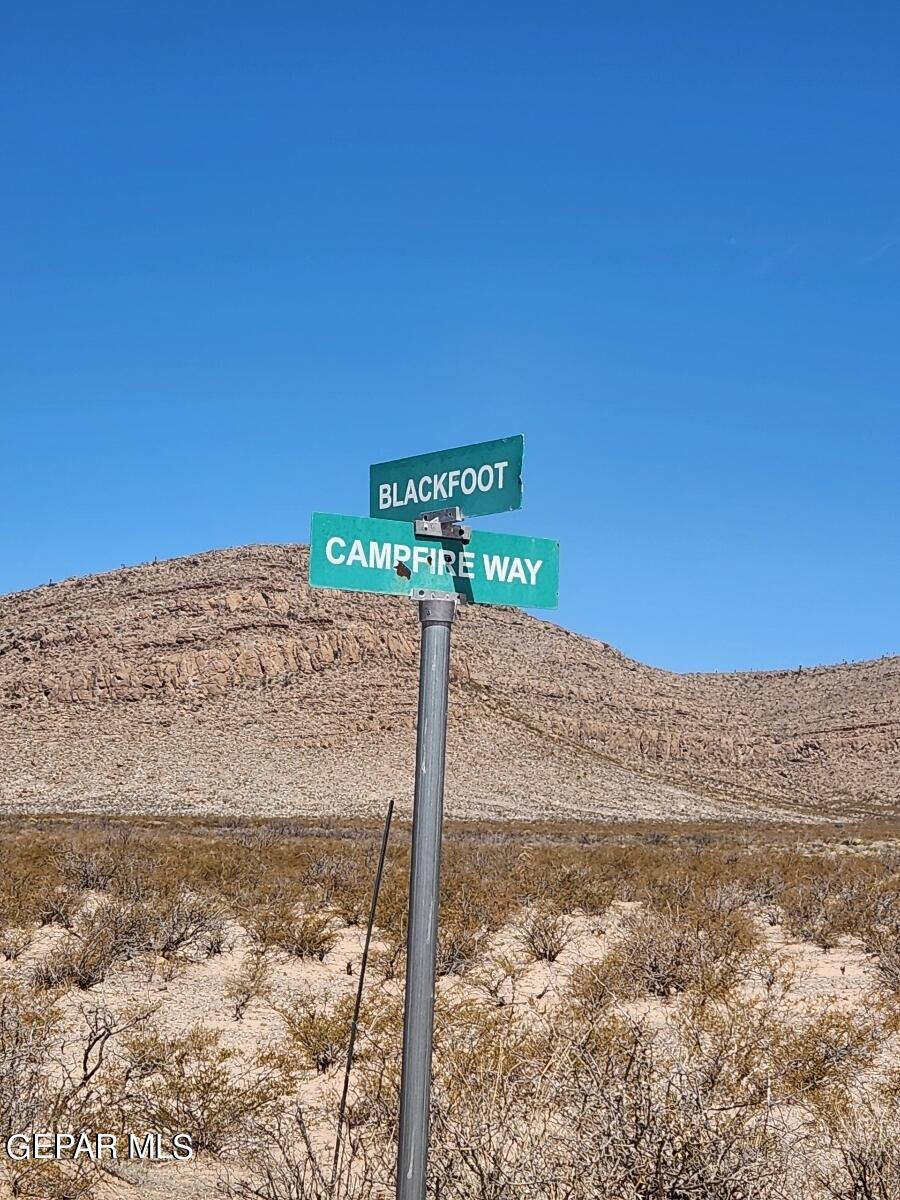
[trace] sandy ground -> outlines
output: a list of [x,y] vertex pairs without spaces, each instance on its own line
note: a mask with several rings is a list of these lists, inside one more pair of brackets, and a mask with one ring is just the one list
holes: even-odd
[[[172,964],[139,962],[125,965],[88,992],[70,992],[61,1004],[73,1024],[79,1019],[79,1008],[105,1004],[118,1014],[154,1007],[153,1027],[174,1035],[198,1025],[219,1031],[224,1045],[242,1053],[283,1036],[285,1023],[275,1008],[290,1007],[293,995],[306,994],[329,1000],[355,993],[363,945],[363,930],[344,927],[323,962],[293,959],[281,954],[273,956],[272,997],[267,1001],[252,1000],[242,1021],[235,1020],[227,992],[228,981],[237,972],[248,951],[248,938],[238,926],[231,926],[228,951],[210,960]],[[570,917],[572,938],[555,963],[526,961],[515,930],[509,927],[494,936],[485,948],[486,958],[517,957],[517,972],[503,987],[504,1000],[541,1014],[551,1012],[565,993],[573,971],[581,964],[599,960],[614,942],[623,912],[636,906],[618,901],[602,918]],[[811,1002],[837,1001],[853,1007],[875,980],[865,953],[849,942],[827,952],[787,936],[781,927],[766,927],[767,945],[786,956],[796,968],[793,999],[800,1008]],[[119,1163],[105,1190],[114,1200],[139,1194],[149,1200],[171,1200],[175,1197],[206,1200],[221,1194],[216,1187],[223,1165],[203,1154],[187,1164]],[[57,930],[40,930],[30,948],[6,971],[19,977],[63,935]],[[309,1103],[321,1099],[324,1089],[340,1087],[341,1067],[335,1066],[323,1077],[310,1070],[300,1095]],[[472,974],[444,976],[438,990],[445,995],[482,994]],[[647,999],[626,1006],[636,1015],[654,1025],[666,1021],[667,1002]],[[366,982],[367,995],[384,988],[397,995],[403,986],[395,980],[385,984],[373,970]]]

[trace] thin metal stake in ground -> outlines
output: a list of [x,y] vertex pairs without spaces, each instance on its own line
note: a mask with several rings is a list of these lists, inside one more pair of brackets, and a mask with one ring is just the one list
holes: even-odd
[[358,985],[350,1032],[338,1121],[329,1196],[335,1197],[337,1185],[350,1075],[353,1059],[361,1006],[366,971],[377,906],[391,825],[394,803],[391,798],[387,811],[380,851],[372,893],[364,946],[360,967]]
[[440,865],[451,630],[458,600],[453,596],[419,600],[421,646],[415,789],[410,876],[410,904],[407,946],[405,1005],[396,1191],[397,1200],[425,1200],[430,1101]]

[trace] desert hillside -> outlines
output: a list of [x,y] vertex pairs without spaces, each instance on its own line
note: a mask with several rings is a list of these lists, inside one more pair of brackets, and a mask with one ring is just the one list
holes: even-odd
[[[80,578],[0,598],[0,805],[7,812],[73,811],[258,815],[380,813],[390,795],[408,812],[413,767],[418,628],[412,602],[310,590],[305,583],[307,552],[303,546],[254,546],[209,553]],[[900,658],[782,672],[677,675],[630,661],[612,648],[512,610],[468,607],[455,627],[447,797],[450,814],[504,817],[856,817],[894,812],[900,802]]]

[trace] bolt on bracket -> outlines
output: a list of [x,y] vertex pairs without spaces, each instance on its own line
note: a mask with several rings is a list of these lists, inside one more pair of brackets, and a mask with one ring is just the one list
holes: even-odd
[[463,518],[462,510],[458,506],[454,506],[421,514],[414,522],[414,528],[416,536],[468,542],[471,537],[471,528],[459,524]]

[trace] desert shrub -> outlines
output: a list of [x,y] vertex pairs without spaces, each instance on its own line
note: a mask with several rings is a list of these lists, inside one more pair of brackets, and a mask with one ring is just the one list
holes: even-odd
[[726,915],[689,910],[648,910],[624,913],[621,938],[600,962],[581,965],[573,974],[571,990],[577,1005],[585,1010],[606,1005],[612,998],[631,999],[647,993],[665,998],[692,988],[707,995],[733,987],[745,977],[751,969],[750,955],[759,944],[759,935],[749,919],[739,912]]
[[82,1159],[76,1162],[66,1162],[31,1160],[17,1161],[0,1158],[0,1169],[7,1182],[10,1196],[40,1200],[88,1200],[100,1194],[102,1176],[97,1166]]
[[[403,995],[383,989],[373,992],[365,1003],[360,1022],[360,1036],[353,1068],[354,1085],[348,1110],[348,1122],[351,1127],[366,1127],[378,1137],[395,1138],[400,1087],[403,1016]],[[444,999],[438,994],[435,1024],[436,1036],[440,1025]]]
[[588,863],[576,861],[564,861],[558,864],[548,863],[537,887],[533,889],[536,893],[535,900],[545,908],[550,908],[562,913],[571,913],[579,910],[589,915],[599,915],[605,911],[614,898],[613,883],[603,875],[591,869]]
[[292,994],[285,1002],[274,1006],[284,1020],[290,1045],[300,1052],[304,1065],[321,1073],[327,1072],[333,1065],[344,1060],[347,1052],[354,1001],[353,996],[347,995],[334,1000],[323,1000],[306,991]]
[[57,851],[56,864],[65,884],[72,888],[82,891],[107,891],[116,874],[116,861],[111,849],[105,847],[84,851],[74,846],[67,846]]
[[33,986],[40,990],[75,987],[85,990],[104,980],[117,957],[111,942],[105,937],[100,937],[88,943],[71,939],[34,965],[31,977]]
[[134,1128],[147,1128],[170,1134],[177,1132],[189,1133],[195,1148],[217,1153],[241,1139],[250,1121],[273,1115],[297,1082],[290,1057],[276,1048],[265,1049],[251,1057],[222,1046],[219,1033],[196,1025],[184,1034],[170,1037],[157,1032],[142,1033],[127,1040],[122,1053],[118,1083],[119,1107],[124,1120]]
[[322,962],[338,938],[332,927],[332,920],[327,914],[321,913],[298,911],[297,906],[286,898],[276,898],[260,907],[250,915],[248,931],[255,945],[261,949],[277,948],[297,958],[315,958]]
[[253,950],[245,955],[238,971],[225,980],[225,998],[231,1002],[234,1019],[238,1021],[242,1020],[251,1002],[256,999],[263,1000],[270,998],[272,987],[272,975],[271,966],[263,951]]
[[699,1198],[706,1200],[800,1196],[787,1181],[801,1182],[791,1166],[783,1127],[758,1091],[744,1087],[739,1076],[718,1071],[705,1046],[664,1039],[629,1019],[605,1017],[581,1029],[521,1022],[511,1009],[476,1012],[458,1005],[443,1011],[435,1053],[432,1178],[436,1196],[488,1200],[511,1196],[631,1200]]
[[498,1007],[515,1002],[518,984],[527,966],[519,962],[511,955],[500,954],[486,959],[468,977],[469,985],[483,995],[493,1004]]
[[222,921],[217,921],[214,926],[210,927],[201,939],[199,949],[204,957],[210,959],[223,954],[232,949],[234,945],[233,941],[229,935],[227,923],[223,917]]
[[446,1093],[469,1093],[473,1078],[521,1077],[522,1081],[534,1084],[535,1063],[545,1064],[551,1057],[555,1034],[551,1024],[530,1022],[511,1006],[489,1007],[469,996],[443,995],[436,1002],[434,1031],[435,1073]]
[[[758,830],[531,825],[528,829],[448,822],[440,920],[439,969],[465,978],[439,990],[435,1029],[433,1190],[447,1200],[773,1200],[881,1200],[898,1195],[891,1089],[884,1090],[894,998],[867,996],[855,1012],[796,1003],[785,966],[762,952],[754,920],[783,920],[791,932],[826,946],[849,934],[861,939],[886,983],[900,990],[900,882],[896,855],[843,846],[848,831]],[[116,963],[141,954],[165,956],[164,970],[225,943],[212,927],[226,911],[239,917],[254,945],[225,986],[236,1019],[269,990],[267,947],[318,959],[328,952],[340,917],[351,924],[365,917],[379,831],[335,823],[254,824],[181,821],[149,829],[122,852],[108,828],[85,820],[10,836],[0,848],[0,929],[25,930],[33,918],[69,928],[35,972],[44,988],[92,986]],[[29,1105],[43,1128],[106,1127],[117,1111],[130,1127],[187,1128],[202,1147],[238,1150],[231,1195],[286,1200],[327,1195],[331,1158],[317,1134],[311,1155],[298,1122],[284,1112],[301,1070],[333,1071],[346,1049],[350,999],[282,1002],[285,1043],[258,1056],[229,1052],[215,1035],[195,1030],[178,1039],[143,1031],[84,1084],[71,1044],[61,1058],[61,1030],[21,1041],[9,1068],[22,1104],[3,1119],[7,1128],[27,1126]],[[340,1196],[365,1179],[389,1187],[396,1133],[402,1006],[398,987],[365,1004],[346,1131],[353,1170],[341,1177]],[[485,952],[493,933],[523,910],[534,920],[532,958],[551,958],[572,912],[605,913],[614,897],[641,905],[620,918],[618,904],[605,924],[621,933],[604,959],[574,972],[571,1003],[556,1007],[514,1003],[525,956],[505,960]],[[391,852],[383,884],[373,964],[395,979],[402,971],[408,884],[408,841],[401,832]],[[619,999],[677,996],[640,1029],[612,1014]],[[333,1080],[316,1088],[323,1130],[332,1128]],[[17,1000],[36,1020],[55,997],[22,991]],[[49,1177],[14,1184],[44,1196],[68,1195]],[[807,1164],[806,1184],[792,1167]]]
[[866,951],[873,956],[875,966],[882,983],[893,992],[900,992],[900,888],[896,879],[893,877],[870,891],[864,904],[859,904],[854,912],[853,932],[860,938]]
[[315,958],[322,962],[335,943],[338,937],[331,927],[331,921],[326,915],[313,913],[300,913],[276,929],[275,944],[287,953],[298,958]]
[[782,991],[774,990],[765,996],[753,998],[735,992],[715,1001],[696,996],[674,1020],[681,1045],[695,1062],[702,1062],[705,1076],[721,1094],[740,1097],[744,1103],[799,1107],[830,1120],[847,1110],[856,1081],[874,1065],[890,1031],[877,1006],[862,1014],[833,1005],[799,1013]]
[[381,941],[373,945],[370,955],[369,964],[370,970],[384,982],[388,983],[404,978],[406,947],[404,940],[389,935]]
[[782,1022],[771,1036],[774,1073],[783,1091],[794,1099],[828,1110],[851,1103],[851,1087],[875,1062],[887,1034],[877,1007],[873,1005],[863,1012],[832,1008]]
[[781,904],[785,925],[796,936],[827,950],[837,945],[841,938],[849,934],[864,937],[868,929],[879,923],[875,911],[877,896],[883,887],[877,862],[853,855],[836,864],[826,859],[808,863],[798,870],[782,897]]
[[26,991],[7,982],[0,984],[0,1128],[9,1132],[39,1127],[33,1124],[49,1107],[49,1091],[44,1071],[50,1056],[50,1048],[59,1033],[61,1016],[58,1009]]
[[[438,975],[460,975],[468,971],[476,960],[485,941],[498,920],[498,907],[492,904],[483,904],[477,895],[470,894],[455,880],[442,891],[439,918],[436,968]],[[373,966],[386,980],[401,976],[405,958],[408,908],[408,883],[394,875],[387,887],[382,890],[377,913],[382,942],[373,956]]]
[[827,1200],[895,1200],[900,1194],[900,1128],[894,1108],[869,1102],[857,1108],[834,1125],[831,1131],[832,1153],[816,1166],[816,1181]]
[[458,898],[454,906],[442,905],[439,920],[436,968],[438,975],[464,974],[475,960],[487,931],[482,915],[474,903]]
[[[507,864],[510,873],[498,872],[497,865],[485,847],[461,847],[451,842],[445,849],[443,857],[439,924],[458,945],[462,953],[458,955],[451,950],[444,957],[448,964],[470,959],[474,951],[473,942],[500,928],[518,904],[511,863]],[[393,942],[405,942],[408,911],[409,858],[405,851],[393,855],[386,866],[377,911],[377,924],[383,935]]]
[[115,962],[130,960],[143,953],[157,953],[168,959],[192,950],[207,954],[222,943],[225,935],[225,919],[222,904],[180,888],[173,892],[164,892],[142,900],[128,901],[117,895],[105,899],[92,910],[84,912],[70,928],[69,936],[34,967],[33,978],[36,986],[43,988],[75,986],[84,989],[102,981]]
[[179,839],[173,850],[177,850],[177,860],[173,862],[170,847],[164,845],[161,868],[169,883],[178,882],[189,885],[195,889],[235,900],[238,905],[243,899],[259,892],[265,878],[277,878],[285,885],[292,883],[295,867],[292,861],[267,857],[268,851],[257,842],[249,849],[223,836]]
[[84,990],[102,981],[116,962],[130,959],[154,948],[155,929],[152,915],[143,905],[130,905],[110,899],[98,905],[92,912],[82,915],[73,931],[33,968],[32,979],[35,986],[42,989],[74,987]]
[[0,1120],[13,1130],[86,1127],[83,1117],[100,1093],[95,1090],[112,1040],[137,1026],[153,1010],[135,1011],[120,1019],[104,1006],[82,1006],[64,1021],[61,1009],[44,997],[37,997],[26,989],[5,983],[0,990]]
[[574,969],[569,982],[569,999],[573,1009],[581,1016],[587,1019],[594,1017],[609,1005],[620,999],[620,991],[623,986],[620,958],[616,957],[610,962],[608,956],[600,961],[580,964]]
[[895,941],[893,937],[881,935],[876,935],[867,939],[867,949],[874,954],[877,971],[881,980],[887,988],[896,993],[900,993],[900,942]]
[[174,892],[185,886],[189,880],[200,890],[197,880],[191,880],[191,866],[180,859],[180,848],[174,840],[167,845],[155,839],[132,839],[127,847],[122,848],[116,858],[116,870],[109,887],[111,893],[128,902],[134,903],[146,900],[165,892]]
[[521,942],[528,955],[536,961],[554,962],[571,941],[571,922],[561,914],[537,905],[527,913],[524,919],[520,933]]
[[512,873],[515,905],[536,904],[561,912],[583,911],[591,915],[597,915],[606,909],[614,896],[614,867],[598,848],[587,849],[538,844],[528,846],[517,855],[513,866],[506,868]]
[[402,977],[405,965],[408,910],[408,861],[404,855],[403,862],[398,862],[396,857],[387,859],[377,907],[376,920],[378,940],[374,946],[370,962],[372,969],[387,982]]
[[784,924],[795,936],[827,950],[837,945],[846,929],[844,918],[839,899],[828,891],[828,881],[822,880],[806,885],[795,886],[784,899],[781,907]]
[[741,880],[735,879],[716,884],[704,892],[702,900],[703,904],[710,912],[720,916],[728,917],[741,912],[749,914],[754,905],[758,903],[757,892]]
[[0,953],[6,961],[13,961],[19,958],[24,951],[29,947],[33,939],[31,932],[27,929],[6,927],[0,931]]
[[515,873],[516,855],[512,848],[503,846],[488,846],[470,843],[462,845],[452,842],[446,848],[443,856],[441,897],[442,907],[451,910],[466,904],[477,911],[486,930],[491,931],[498,930],[521,905]]
[[219,1185],[223,1194],[236,1200],[339,1200],[373,1200],[384,1195],[384,1186],[393,1166],[391,1153],[380,1154],[376,1162],[370,1162],[363,1146],[351,1131],[344,1139],[341,1167],[334,1187],[331,1178],[333,1160],[329,1146],[322,1147],[312,1141],[302,1109],[298,1104],[292,1113],[278,1114],[274,1119],[253,1125],[239,1168],[230,1164]]
[[435,1196],[489,1200],[502,1197],[552,1195],[563,1179],[564,1167],[554,1153],[552,1103],[543,1048],[533,1045],[529,1033],[507,1010],[456,1010],[441,1014],[432,1101],[431,1178]]
[[[0,994],[0,1127],[8,1132],[75,1127],[85,1122],[84,1097],[72,1090],[69,1077],[58,1069],[63,1028],[60,1010],[28,992],[6,985]],[[3,1155],[0,1159],[0,1178],[4,1179],[11,1196],[50,1200],[85,1200],[94,1195],[99,1182],[99,1172],[93,1164],[40,1161],[18,1161]]]
[[41,926],[57,925],[66,930],[71,931],[82,904],[82,898],[80,894],[69,887],[63,886],[48,887],[39,899],[38,910],[38,919]]
[[39,918],[39,897],[46,884],[40,876],[33,875],[20,864],[10,864],[8,870],[5,863],[0,860],[0,926],[25,928]]
[[[477,846],[463,849],[451,843],[444,856],[439,917],[437,966],[439,975],[463,974],[474,964],[488,936],[502,927],[519,905],[514,875],[515,859],[505,848]],[[405,888],[399,900],[405,907],[407,896]],[[405,934],[405,910],[403,920]]]
[[83,915],[75,927],[82,941],[89,941],[96,937],[101,938],[105,936],[109,941],[117,958],[129,959],[147,951],[156,949],[158,930],[156,914],[149,907],[142,904],[130,904],[114,899],[110,899],[101,903],[88,914]]
[[373,857],[357,847],[343,847],[335,852],[324,848],[319,850],[311,849],[305,856],[300,881],[320,905],[336,907],[340,915],[351,925],[362,923],[368,911],[371,886],[375,865]]
[[355,874],[335,880],[331,903],[339,916],[350,926],[364,925],[368,917],[371,901],[372,880],[364,875]]
[[225,916],[223,906],[209,897],[180,888],[175,893],[161,895],[153,906],[152,915],[155,927],[153,935],[153,948],[164,957],[168,958],[176,954],[191,950],[199,951],[209,957],[211,949],[213,953],[221,952],[225,936]]
[[[438,995],[435,1013],[431,1175],[435,1196],[530,1195],[526,1184],[534,1175],[514,1180],[516,1186],[502,1190],[508,1175],[491,1177],[492,1192],[457,1190],[462,1180],[471,1183],[482,1168],[486,1187],[494,1153],[504,1162],[527,1161],[528,1121],[541,1118],[540,1105],[524,1108],[524,1096],[535,1091],[546,1058],[541,1036],[519,1020],[512,1007],[489,1007],[479,1000],[455,998],[443,992]],[[358,1148],[382,1149],[393,1145],[400,1085],[400,1053],[402,1034],[402,997],[381,993],[365,1005],[362,1019],[363,1053],[354,1069],[355,1082],[348,1117]],[[380,1174],[383,1184],[394,1164],[391,1157]],[[522,1103],[512,1104],[513,1097],[520,1097]]]
[[785,891],[788,868],[786,864],[775,859],[747,855],[738,859],[734,883],[748,900],[758,911],[766,916],[771,924],[779,924],[781,919],[780,903]]
[[651,1197],[756,1198],[797,1194],[782,1190],[791,1169],[786,1143],[769,1107],[745,1102],[740,1093],[722,1089],[702,1057],[677,1048],[665,1050],[658,1038],[632,1021],[609,1017],[601,1027],[595,1027],[589,1047],[575,1045],[565,1067],[552,1074],[553,1132],[544,1142],[542,1175],[567,1182],[569,1195],[584,1197],[615,1197],[619,1200],[647,1200]]

